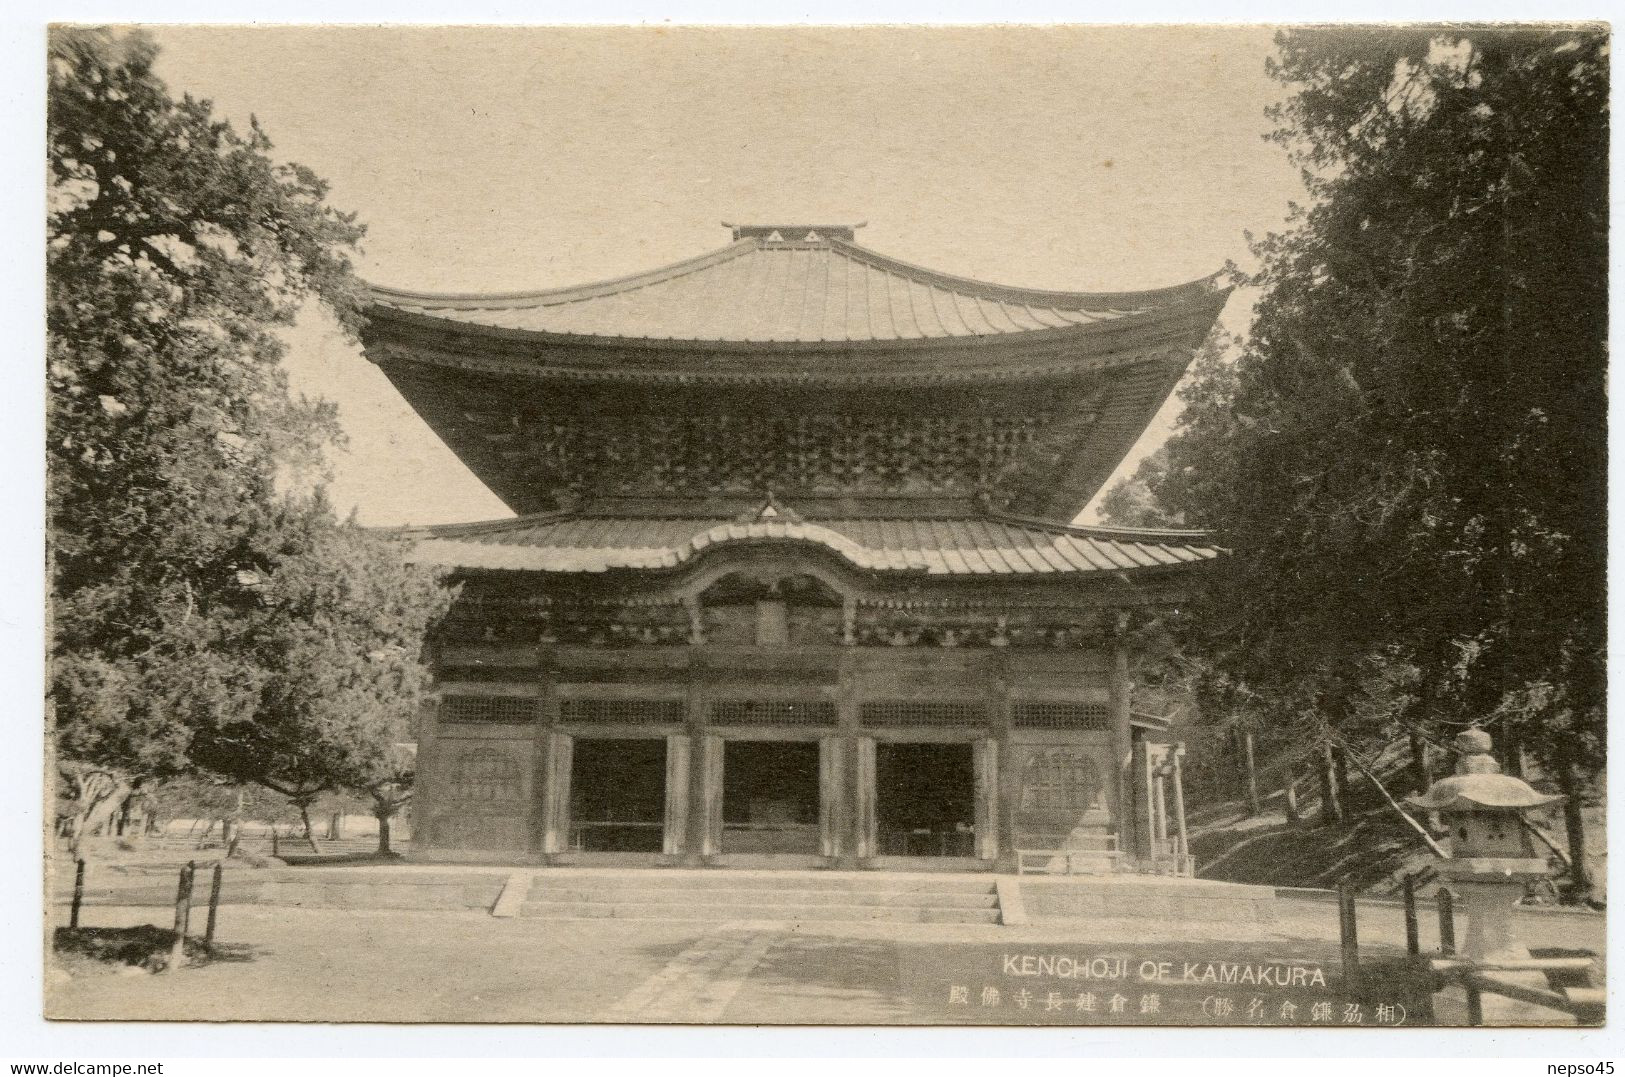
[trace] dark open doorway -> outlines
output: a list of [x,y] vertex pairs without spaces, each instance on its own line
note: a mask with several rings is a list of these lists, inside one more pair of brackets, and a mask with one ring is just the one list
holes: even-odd
[[966,857],[974,855],[974,770],[972,746],[967,743],[877,744],[876,748],[876,810],[881,855],[893,856],[939,856]]
[[571,785],[571,849],[590,852],[662,852],[665,804],[666,742],[662,739],[579,739],[574,742]]
[[729,741],[724,744],[722,852],[726,853],[815,854],[819,853],[819,745],[814,741]]

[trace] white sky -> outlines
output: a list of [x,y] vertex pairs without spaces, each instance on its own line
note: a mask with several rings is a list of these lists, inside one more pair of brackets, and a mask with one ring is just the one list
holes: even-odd
[[[1281,95],[1263,71],[1272,31],[1257,28],[675,29],[159,27],[160,72],[175,92],[210,98],[234,122],[257,114],[283,158],[306,164],[332,183],[331,204],[359,212],[369,231],[359,269],[371,281],[419,290],[509,290],[574,284],[639,271],[719,247],[730,238],[719,222],[870,222],[858,240],[882,252],[941,270],[1005,284],[1080,290],[1128,290],[1187,281],[1248,257],[1244,233],[1276,229],[1302,186],[1279,148],[1264,141],[1264,107]],[[289,366],[297,389],[337,401],[351,446],[337,461],[334,500],[369,524],[436,523],[509,515],[437,440],[355,347],[318,323],[297,330]],[[1166,435],[1170,406],[1119,471],[1125,472]]]

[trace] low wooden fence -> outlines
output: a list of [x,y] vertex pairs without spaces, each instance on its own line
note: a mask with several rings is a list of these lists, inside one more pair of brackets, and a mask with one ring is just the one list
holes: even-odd
[[[167,963],[160,971],[172,972],[184,963],[187,938],[191,930],[191,917],[195,897],[198,863],[190,861],[179,869],[174,907],[173,939]],[[201,942],[205,953],[212,953],[215,944],[222,887],[224,863],[216,861],[212,866],[205,925]],[[83,858],[76,860],[74,887],[70,905],[68,928],[77,931],[81,926],[81,914],[84,901],[87,864]]]
[[[1457,984],[1465,990],[1469,1026],[1483,1025],[1483,996],[1490,993],[1572,1016],[1581,1025],[1601,1025],[1605,1014],[1605,990],[1592,984],[1597,969],[1593,956],[1554,956],[1492,962],[1476,962],[1457,954],[1456,906],[1459,896],[1443,885],[1435,893],[1439,949],[1428,954],[1422,950],[1418,886],[1433,879],[1432,872],[1404,877],[1402,888],[1407,953],[1412,963],[1432,974],[1435,994]],[[1343,974],[1351,991],[1358,992],[1361,980],[1356,893],[1352,888],[1339,887],[1337,897]],[[1538,972],[1574,982],[1542,988],[1502,980],[1493,974]]]

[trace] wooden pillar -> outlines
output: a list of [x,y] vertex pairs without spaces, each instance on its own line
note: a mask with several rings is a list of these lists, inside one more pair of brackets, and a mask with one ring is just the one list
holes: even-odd
[[569,851],[570,827],[571,776],[573,756],[573,737],[554,731],[549,734],[543,783],[542,853],[555,854]]
[[721,853],[722,831],[724,744],[722,736],[707,733],[701,740],[699,785],[700,791],[700,839],[697,851],[701,857],[713,857]]
[[[992,686],[993,739],[989,747],[993,754],[989,777],[992,787],[990,794],[993,830],[988,840],[989,858],[996,861],[996,870],[1013,872],[1015,868],[1017,798],[1019,794],[1019,776],[1014,771],[1017,755],[1013,747],[1013,733],[1010,662],[1008,652],[1002,649],[993,651]],[[983,842],[978,826],[978,845]]]
[[1131,797],[1134,805],[1134,847],[1137,856],[1150,857],[1155,848],[1154,763],[1150,743],[1145,740],[1143,734],[1132,740],[1132,753],[1134,761]]
[[1118,838],[1118,848],[1131,855],[1136,846],[1135,809],[1132,766],[1134,749],[1130,716],[1130,693],[1128,655],[1126,643],[1120,634],[1113,639],[1109,677],[1109,701],[1111,746],[1113,758],[1114,828]]
[[840,736],[828,736],[819,739],[819,793],[820,855],[834,859],[841,856],[843,847],[842,834],[844,819],[843,805],[845,742]]
[[[859,652],[854,644],[844,649],[840,657],[837,703],[837,749],[842,760],[840,783],[837,787],[837,809],[834,823],[840,835],[837,867],[849,870],[857,868],[861,839],[857,809],[859,764],[860,711],[857,687],[859,659]],[[856,603],[848,599],[844,607],[849,629],[855,622]]]
[[876,780],[876,742],[872,737],[860,736],[855,739],[855,765],[853,778],[854,853],[861,861],[878,855],[877,840]]
[[1166,781],[1161,765],[1154,766],[1154,782],[1152,790],[1153,837],[1158,844],[1158,851],[1168,839]]
[[690,596],[683,599],[683,606],[688,617],[689,625],[689,645],[698,647],[705,644],[703,611],[698,598],[694,596]]
[[691,738],[685,734],[673,734],[666,737],[666,781],[662,852],[669,856],[682,855],[687,844],[690,798]]
[[990,737],[977,740],[973,746],[973,765],[975,780],[974,822],[975,834],[974,854],[978,859],[992,861],[998,858],[1000,849],[1001,807],[999,773],[999,740]]
[[557,727],[559,706],[551,675],[544,674],[540,687],[541,694],[537,702],[539,715],[534,727],[534,734],[531,749],[531,792],[532,802],[527,822],[528,830],[527,845],[532,854],[548,854],[548,791],[550,784],[550,757],[552,737]]
[[1175,813],[1176,831],[1178,843],[1177,851],[1181,858],[1190,857],[1182,778],[1182,758],[1185,752],[1183,743],[1175,745],[1172,754],[1172,779]]
[[[707,803],[703,780],[709,717],[709,695],[703,690],[705,649],[697,642],[690,652],[685,727],[690,753],[687,789],[689,799],[686,814],[687,829],[681,855],[684,866],[699,866],[707,835]],[[689,606],[695,641],[703,640],[701,615],[697,601]]]

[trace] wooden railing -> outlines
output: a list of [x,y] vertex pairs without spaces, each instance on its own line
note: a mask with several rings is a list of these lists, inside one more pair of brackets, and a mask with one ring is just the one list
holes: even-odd
[[[1417,891],[1421,883],[1434,881],[1437,876],[1430,870],[1405,877],[1402,882],[1407,952],[1412,962],[1426,968],[1435,977],[1435,993],[1460,984],[1465,990],[1469,1026],[1483,1025],[1482,996],[1492,994],[1570,1015],[1580,1025],[1600,1025],[1605,1017],[1605,991],[1591,983],[1596,971],[1595,958],[1584,956],[1557,956],[1495,961],[1475,961],[1457,954],[1455,909],[1458,896],[1447,887],[1440,887],[1435,894],[1440,945],[1437,954],[1425,954],[1421,947]],[[1358,938],[1356,897],[1352,888],[1340,887],[1337,892],[1344,980],[1352,990],[1358,990],[1361,976]],[[1542,988],[1496,978],[1495,973],[1521,973],[1538,972],[1581,981],[1575,984]]]
[[1118,848],[1116,835],[1102,834],[1074,840],[1098,842],[1097,848],[1079,847],[1040,849],[1016,848],[1015,853],[1018,874],[1056,874],[1061,875],[1096,874],[1100,864],[1105,863],[1110,871],[1118,870],[1123,854]]

